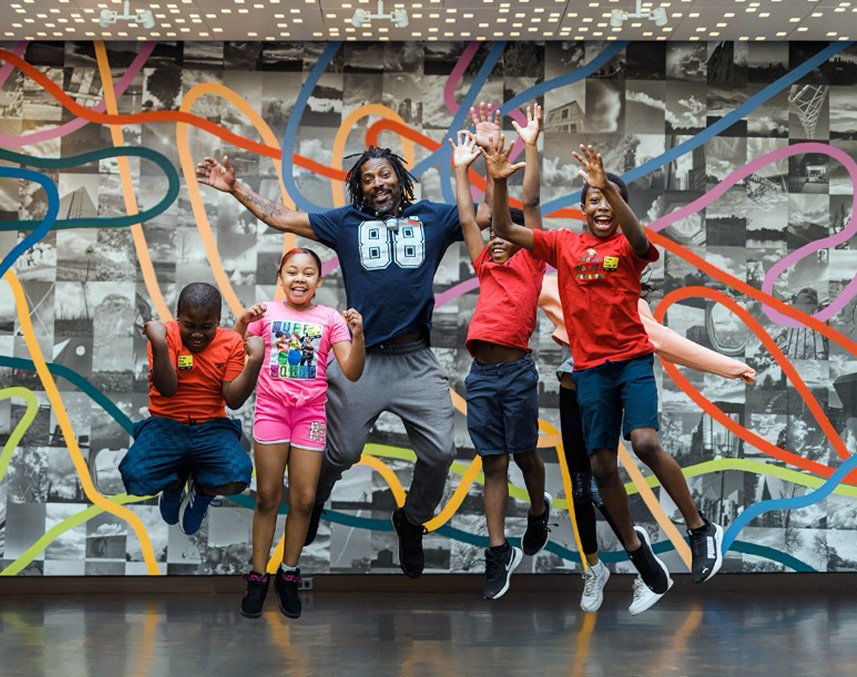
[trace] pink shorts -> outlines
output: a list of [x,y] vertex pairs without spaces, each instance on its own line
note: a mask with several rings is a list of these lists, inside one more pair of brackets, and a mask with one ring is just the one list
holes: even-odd
[[289,443],[293,446],[305,449],[323,451],[326,443],[326,417],[324,403],[296,407],[265,407],[256,409],[253,428],[253,437],[259,444],[276,444]]

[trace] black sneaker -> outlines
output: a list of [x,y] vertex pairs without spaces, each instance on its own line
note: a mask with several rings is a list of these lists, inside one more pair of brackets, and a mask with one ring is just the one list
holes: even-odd
[[262,610],[270,582],[270,578],[268,574],[262,574],[252,570],[250,573],[244,575],[247,585],[241,604],[241,615],[250,618],[259,618],[262,614]]
[[653,552],[647,531],[638,525],[634,529],[640,540],[642,545],[637,551],[627,553],[643,581],[652,592],[661,595],[671,587],[672,581],[666,566]]
[[552,496],[546,491],[544,495],[545,509],[543,514],[539,516],[528,515],[527,520],[527,527],[525,532],[521,539],[523,553],[529,556],[533,556],[539,553],[546,546],[548,539],[548,535],[551,531],[548,525],[549,521]]
[[311,544],[316,538],[321,516],[324,512],[323,504],[315,504],[311,513],[307,532],[304,543],[305,547]]
[[397,508],[392,514],[392,522],[399,538],[399,556],[401,569],[409,578],[418,578],[423,572],[425,561],[422,545],[422,537],[427,531],[423,525],[413,525],[407,519],[404,512],[404,508]]
[[274,585],[275,591],[279,599],[279,607],[281,612],[286,616],[290,618],[297,618],[301,616],[302,606],[299,594],[299,587],[301,582],[300,571],[298,568],[293,572],[285,572],[279,568],[274,581]]
[[521,563],[523,556],[521,549],[511,546],[507,541],[504,546],[485,549],[485,581],[483,594],[485,599],[498,599],[508,590],[512,573]]
[[714,576],[722,566],[722,543],[724,531],[721,525],[709,521],[703,517],[705,522],[704,526],[693,530],[688,530],[688,534],[692,553],[692,580],[696,583],[705,582]]

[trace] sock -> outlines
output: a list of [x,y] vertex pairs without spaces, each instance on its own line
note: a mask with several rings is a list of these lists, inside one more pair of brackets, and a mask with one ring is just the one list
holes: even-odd
[[596,564],[592,565],[589,565],[590,570],[597,574],[601,572],[603,566],[604,566],[602,562],[599,560]]
[[502,554],[508,551],[511,547],[507,540],[502,545],[498,546],[490,546],[488,550],[491,550],[493,554]]
[[281,563],[280,569],[285,573],[294,573],[297,571],[297,567],[293,567],[289,566],[284,563]]

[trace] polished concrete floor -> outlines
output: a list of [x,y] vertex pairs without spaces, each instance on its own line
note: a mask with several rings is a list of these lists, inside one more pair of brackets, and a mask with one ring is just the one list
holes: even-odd
[[261,620],[240,617],[235,594],[89,595],[3,595],[0,599],[0,675],[156,675],[160,676],[231,675],[250,677],[273,674],[306,675],[525,675],[602,675],[612,677],[643,675],[767,675],[857,675],[857,598],[853,590],[791,596],[786,593],[707,593],[695,587],[686,592],[672,593],[651,610],[635,618],[627,614],[628,592],[607,593],[601,612],[590,614],[579,612],[575,593],[510,593],[498,602],[485,602],[476,594],[304,593],[304,617],[292,621],[279,614],[273,596]]

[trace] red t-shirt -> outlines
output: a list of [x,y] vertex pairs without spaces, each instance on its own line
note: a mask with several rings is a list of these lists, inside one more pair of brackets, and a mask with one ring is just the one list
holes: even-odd
[[218,328],[214,338],[202,352],[192,352],[182,343],[178,325],[175,321],[165,322],[167,330],[167,340],[170,362],[176,369],[178,384],[176,392],[170,397],[162,396],[152,384],[151,372],[153,361],[151,342],[147,346],[149,369],[149,411],[151,415],[186,423],[192,420],[197,423],[225,417],[225,400],[222,393],[222,383],[232,381],[242,372],[245,362],[245,352],[242,337],[234,331]]
[[536,259],[526,250],[519,250],[506,262],[499,264],[492,261],[486,246],[473,265],[480,284],[479,298],[470,325],[466,341],[467,348],[472,353],[472,341],[480,340],[521,350],[530,353],[529,339],[535,328],[538,299],[546,266],[544,262]]
[[534,242],[533,255],[557,268],[560,296],[567,333],[572,339],[571,347],[575,370],[588,369],[612,361],[623,361],[655,352],[639,316],[638,303],[641,291],[640,275],[645,267],[659,258],[659,251],[651,243],[646,257],[637,256],[625,236],[619,232],[604,240],[587,233],[579,235],[567,230],[533,231]]

